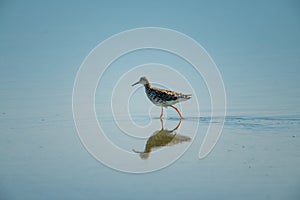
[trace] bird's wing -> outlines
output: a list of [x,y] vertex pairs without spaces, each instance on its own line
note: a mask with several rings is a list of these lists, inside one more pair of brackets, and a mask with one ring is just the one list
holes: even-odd
[[165,101],[177,100],[178,96],[177,94],[176,96],[176,93],[172,91],[159,88],[152,88],[155,93],[155,97],[156,96],[161,99]]
[[165,95],[172,96],[174,97],[170,100],[176,100],[178,98],[187,98],[187,99],[191,98],[192,95],[190,94],[185,94],[179,93],[169,90],[158,88],[153,88],[153,89],[158,91],[162,93],[164,93],[160,95]]

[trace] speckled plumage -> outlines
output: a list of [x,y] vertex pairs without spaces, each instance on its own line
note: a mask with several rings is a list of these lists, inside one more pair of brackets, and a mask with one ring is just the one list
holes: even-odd
[[179,115],[182,120],[183,117],[177,108],[173,106],[174,104],[185,101],[191,98],[191,96],[190,94],[186,94],[178,93],[173,91],[157,88],[153,87],[150,82],[146,77],[141,77],[140,80],[132,85],[133,86],[137,84],[143,84],[145,88],[145,93],[146,91],[147,96],[151,102],[158,106],[161,106],[162,108],[160,118],[162,118],[163,114],[163,107],[167,107],[169,106],[175,109]]
[[152,87],[152,85],[150,84],[146,84],[145,87],[145,91],[150,101],[154,103],[154,104],[158,106],[162,106],[166,107],[180,102],[185,101],[191,98],[191,95],[187,95],[168,90]]

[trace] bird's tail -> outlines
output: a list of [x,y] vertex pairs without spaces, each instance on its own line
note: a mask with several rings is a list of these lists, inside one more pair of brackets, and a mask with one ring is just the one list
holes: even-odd
[[191,98],[192,96],[192,94],[181,94],[180,98],[183,100],[187,100]]
[[185,94],[185,98],[188,99],[190,99],[192,96],[192,94]]

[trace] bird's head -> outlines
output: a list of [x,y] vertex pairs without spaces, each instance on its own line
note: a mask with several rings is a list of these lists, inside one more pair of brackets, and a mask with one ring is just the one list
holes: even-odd
[[145,77],[141,77],[139,81],[133,84],[132,86],[139,84],[141,84],[146,85],[150,83],[148,79],[144,76]]

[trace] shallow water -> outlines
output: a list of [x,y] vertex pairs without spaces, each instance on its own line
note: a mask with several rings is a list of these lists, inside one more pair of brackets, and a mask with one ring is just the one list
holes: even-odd
[[[196,124],[200,125],[194,141],[184,141],[178,144],[155,148],[154,151],[164,148],[176,148],[186,144],[192,144],[183,156],[170,166],[155,172],[137,175],[119,172],[105,166],[91,156],[82,145],[76,132],[71,113],[64,115],[53,114],[42,118],[33,116],[26,119],[20,119],[7,113],[1,113],[1,121],[2,133],[0,134],[1,158],[0,172],[1,180],[0,199],[122,199],[216,199],[299,199],[300,175],[299,171],[300,157],[299,147],[300,143],[300,116],[227,116],[222,136],[213,151],[203,160],[198,159],[198,152],[211,117],[191,118],[187,117],[175,132],[186,137],[193,138],[190,127]],[[129,137],[119,137],[123,134],[115,125],[114,121],[108,117],[102,121],[104,129],[112,130],[109,138],[122,147],[130,151],[134,150],[143,151],[148,138],[134,140]],[[174,129],[178,123],[178,119],[174,117],[165,119],[164,129]],[[156,131],[162,130],[159,119],[151,118],[156,128],[148,132],[149,138]],[[138,120],[146,125],[149,121],[149,116],[137,116]],[[218,124],[218,118],[211,120]],[[136,157],[141,156],[137,152]]]

